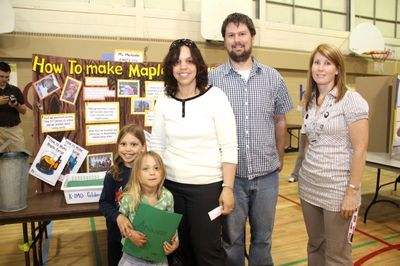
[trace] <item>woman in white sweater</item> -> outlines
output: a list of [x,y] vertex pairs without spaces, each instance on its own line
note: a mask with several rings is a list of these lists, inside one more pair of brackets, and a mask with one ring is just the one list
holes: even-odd
[[165,94],[158,98],[155,108],[155,115],[153,123],[151,142],[151,149],[159,153],[162,157],[165,163],[167,171],[167,178],[164,184],[174,195],[175,211],[184,215],[179,227],[180,249],[180,255],[183,265],[210,265],[215,266],[224,264],[224,254],[221,243],[221,216],[211,221],[208,212],[222,205],[222,215],[230,214],[234,206],[233,187],[237,161],[237,139],[234,113],[226,96],[218,87],[208,86],[207,67],[199,50],[193,41],[186,39],[179,39],[172,43],[163,63]]

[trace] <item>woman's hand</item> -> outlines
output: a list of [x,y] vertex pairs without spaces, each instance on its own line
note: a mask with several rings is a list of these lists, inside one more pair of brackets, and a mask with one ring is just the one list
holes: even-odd
[[128,232],[129,232],[134,229],[133,228],[131,223],[128,218],[123,215],[124,214],[119,214],[116,221],[122,236],[123,237],[125,238],[128,237]]
[[147,241],[147,236],[142,233],[138,231],[132,229],[127,233],[127,237],[138,247],[142,247]]
[[225,186],[223,188],[219,198],[219,203],[221,207],[222,205],[222,214],[224,215],[228,215],[231,213],[232,213],[234,206],[234,201],[233,188]]
[[340,215],[344,218],[347,218],[352,216],[353,214],[357,209],[357,198],[359,191],[355,191],[355,190],[349,187],[346,192],[344,198],[342,202]]
[[179,244],[179,241],[176,232],[171,241],[171,243],[168,243],[166,240],[164,243],[164,249],[165,255],[169,255],[170,254],[178,248]]

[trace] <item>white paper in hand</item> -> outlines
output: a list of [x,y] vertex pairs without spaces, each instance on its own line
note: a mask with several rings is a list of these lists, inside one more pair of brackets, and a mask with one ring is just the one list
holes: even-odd
[[222,214],[222,206],[220,206],[216,207],[216,208],[212,210],[208,213],[211,221],[212,221],[218,217]]

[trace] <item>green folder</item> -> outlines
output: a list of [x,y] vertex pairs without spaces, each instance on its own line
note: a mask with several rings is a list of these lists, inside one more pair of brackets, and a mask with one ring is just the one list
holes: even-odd
[[154,262],[163,262],[166,258],[163,247],[163,243],[166,241],[170,242],[176,231],[182,217],[182,215],[180,214],[163,211],[149,205],[141,203],[136,211],[135,217],[133,222],[134,230],[141,232],[147,236],[147,241],[145,245],[141,247],[137,247],[130,239],[126,238],[123,247],[123,252],[135,257]]

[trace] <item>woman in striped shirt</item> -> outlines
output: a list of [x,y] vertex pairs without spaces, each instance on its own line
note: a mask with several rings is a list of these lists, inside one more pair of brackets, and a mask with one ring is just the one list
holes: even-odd
[[300,171],[299,190],[304,218],[309,239],[307,248],[309,265],[352,265],[351,248],[351,241],[357,215],[358,208],[361,202],[360,186],[365,164],[368,141],[368,103],[356,92],[347,90],[345,86],[345,68],[343,56],[338,48],[327,44],[321,44],[313,52],[309,60],[308,83],[305,95],[304,128],[307,137],[305,149],[305,158]]

